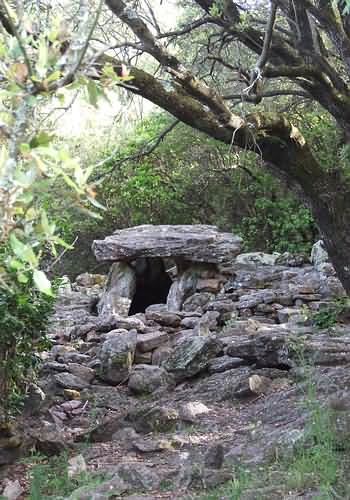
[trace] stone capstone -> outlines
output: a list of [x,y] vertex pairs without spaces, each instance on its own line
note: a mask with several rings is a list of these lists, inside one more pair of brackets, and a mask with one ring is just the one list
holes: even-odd
[[195,262],[221,263],[227,261],[232,261],[235,256],[239,254],[242,246],[241,238],[230,233],[221,233],[216,226],[200,225],[144,225],[126,229],[118,230],[103,240],[95,240],[92,246],[93,251],[98,261],[128,261],[143,257],[170,257]]

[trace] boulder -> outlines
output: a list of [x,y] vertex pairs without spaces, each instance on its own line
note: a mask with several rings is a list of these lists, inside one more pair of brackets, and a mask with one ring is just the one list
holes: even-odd
[[153,321],[163,326],[166,326],[177,327],[180,325],[181,319],[178,315],[173,312],[165,312],[167,311],[162,312],[148,311],[146,309],[146,319],[150,321]]
[[151,351],[165,343],[169,340],[169,335],[167,332],[155,330],[155,331],[145,334],[141,334],[137,336],[137,347],[139,351],[143,353]]
[[141,257],[170,257],[195,262],[221,263],[227,261],[231,261],[240,252],[242,245],[241,238],[230,233],[221,233],[216,226],[200,225],[143,225],[127,229],[118,230],[103,240],[94,240],[92,247],[93,251],[98,261],[129,261]]
[[2,498],[6,499],[7,500],[16,500],[22,496],[24,492],[24,490],[18,480],[13,480],[15,481],[8,481],[6,486],[2,493]]
[[281,255],[276,252],[272,254],[268,254],[263,252],[251,252],[249,253],[245,253],[241,254],[236,257],[236,264],[250,264],[257,265],[274,266]]
[[152,432],[170,432],[175,430],[178,422],[179,422],[179,414],[177,410],[171,407],[158,405],[154,405],[150,406],[146,406],[130,411],[126,418],[132,425],[137,432],[146,434]]
[[81,390],[85,388],[89,385],[89,382],[79,377],[68,372],[62,372],[64,373],[59,373],[53,376],[57,384],[61,387],[65,389]]
[[101,363],[99,373],[99,377],[103,380],[112,384],[117,384],[127,379],[130,373],[134,358],[137,340],[137,332],[134,330],[129,331],[123,330],[116,330],[110,332],[101,347],[98,353],[98,357]]
[[78,363],[68,363],[68,371],[73,375],[78,377],[82,380],[88,382],[86,383],[91,383],[95,376],[95,372],[93,369]]
[[135,329],[141,333],[145,331],[145,326],[144,322],[140,319],[134,316],[126,317],[122,316],[118,314],[106,314],[108,315],[103,315],[98,318],[96,324],[97,322],[96,331],[99,332],[108,332],[112,330],[119,329],[123,329],[128,330]]
[[130,391],[136,394],[149,394],[153,392],[157,389],[161,387],[166,387],[169,382],[169,376],[166,371],[162,368],[157,366],[144,364],[139,365],[135,366],[131,373],[129,378],[128,387]]
[[212,359],[209,361],[208,368],[209,373],[218,373],[226,371],[246,364],[246,363],[243,359],[230,356],[226,355],[224,356]]
[[283,333],[271,331],[271,333],[265,333],[253,335],[247,338],[243,337],[238,337],[232,338],[232,343],[227,347],[226,352],[227,355],[237,358],[241,358],[250,363],[256,363],[262,367],[282,367],[280,366],[290,367],[294,365],[290,357],[290,353],[289,340],[292,341],[293,337],[288,338],[288,332]]
[[210,337],[192,336],[192,337],[180,339],[175,345],[173,350],[168,359],[164,364],[164,368],[175,377],[177,382],[193,376],[203,371],[207,368],[209,361],[216,356],[222,349],[222,345],[220,341],[214,338]]

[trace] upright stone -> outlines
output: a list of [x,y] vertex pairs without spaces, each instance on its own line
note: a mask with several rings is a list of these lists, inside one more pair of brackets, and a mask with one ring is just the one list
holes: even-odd
[[100,315],[111,314],[117,314],[121,316],[128,316],[130,306],[136,290],[136,278],[134,269],[127,262],[117,262],[112,265],[103,295],[98,305],[98,312]]

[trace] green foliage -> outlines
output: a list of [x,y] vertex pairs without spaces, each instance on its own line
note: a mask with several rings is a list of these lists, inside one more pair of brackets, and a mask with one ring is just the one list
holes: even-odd
[[349,299],[345,297],[341,297],[334,301],[325,308],[318,311],[312,315],[312,320],[314,324],[317,328],[324,329],[328,329],[334,327],[341,318],[344,313],[349,310]]
[[28,500],[43,500],[60,497],[61,498],[70,495],[73,491],[81,486],[85,486],[89,485],[92,487],[97,485],[101,480],[101,476],[96,474],[85,472],[70,477],[68,473],[68,460],[69,458],[67,453],[63,453],[50,459],[40,455],[34,456],[29,460],[33,463],[29,473],[30,484],[29,489],[29,495]]
[[310,252],[316,233],[316,229],[310,212],[295,198],[287,193],[267,174],[260,174],[258,181],[252,183],[245,188],[240,196],[251,199],[250,213],[242,217],[235,229],[243,238],[247,250],[258,249],[263,249],[271,252],[275,251],[280,252],[288,251],[293,252]]
[[32,281],[20,284],[14,289],[0,288],[0,385],[2,400],[5,410],[19,409],[28,383],[32,381],[40,361],[36,353],[49,347],[50,344],[46,336],[47,321],[53,307],[54,297],[42,295],[34,289]]
[[[121,144],[117,155],[108,148],[100,151],[99,162],[106,160],[96,173],[98,177],[109,172],[96,186],[98,199],[106,206],[107,210],[102,221],[85,220],[71,211],[64,213],[58,204],[48,198],[47,206],[55,221],[71,242],[76,232],[88,234],[98,237],[109,233],[115,229],[148,223],[159,224],[213,224],[226,231],[239,233],[245,241],[247,250],[288,251],[308,251],[316,237],[316,229],[309,211],[275,179],[262,171],[253,155],[247,154],[239,156],[234,152],[229,152],[227,146],[210,139],[182,124],[177,125],[150,155],[138,155],[138,159],[120,162],[122,158],[134,155],[138,152],[147,150],[154,140],[169,123],[169,118],[163,114],[155,114],[142,122]],[[84,154],[90,160],[91,154]]]

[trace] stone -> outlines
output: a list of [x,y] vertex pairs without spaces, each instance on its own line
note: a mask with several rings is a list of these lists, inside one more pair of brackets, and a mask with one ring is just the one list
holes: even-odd
[[[109,273],[105,289],[102,297],[98,304],[98,313],[101,315],[114,313],[123,316],[127,316],[129,312],[130,306],[136,290],[136,275],[134,270],[127,262],[117,262],[112,265]],[[110,260],[117,260],[115,259],[107,259]]]
[[226,348],[226,354],[230,356],[242,358],[251,363],[257,363],[261,367],[276,367],[278,368],[282,366],[289,367],[293,367],[293,362],[290,358],[290,350],[287,341],[288,337],[287,333],[277,333],[272,332],[268,333],[257,334],[248,338],[236,337],[232,339],[232,343]]
[[162,387],[166,387],[169,382],[169,377],[166,371],[162,368],[157,366],[151,365],[136,365],[133,369],[129,377],[128,387],[130,391],[138,395],[145,394],[150,394],[156,390]]
[[318,240],[313,246],[311,252],[311,261],[317,271],[322,269],[322,264],[329,262],[329,257],[326,249],[322,240]]
[[211,446],[205,454],[204,458],[204,462],[205,466],[214,469],[219,469],[222,467],[224,460],[224,447],[222,443],[218,443],[216,444]]
[[237,264],[248,264],[268,266],[275,266],[277,261],[282,255],[276,252],[272,254],[268,254],[263,252],[251,252],[249,253],[244,253],[237,256],[235,262]]
[[137,349],[142,353],[151,351],[165,343],[169,340],[169,334],[166,332],[156,330],[155,332],[137,335]]
[[87,471],[87,465],[84,458],[81,454],[69,458],[68,460],[68,464],[67,473],[69,478],[73,478],[75,476],[83,473]]
[[98,374],[100,379],[101,379],[112,384],[118,384],[128,379],[133,364],[137,340],[137,332],[133,330],[123,333],[117,330],[109,333],[107,338],[102,345],[98,353],[98,357],[101,363],[100,369]]
[[85,287],[91,287],[95,285],[104,285],[105,282],[107,278],[105,275],[97,274],[91,274],[86,272],[77,276],[75,279],[75,283],[80,286]]
[[5,500],[16,500],[22,496],[24,492],[24,490],[18,480],[13,480],[15,481],[8,481],[2,493],[1,497]]
[[155,349],[152,354],[152,365],[161,366],[164,364],[169,357],[172,351],[172,348],[168,345],[162,345]]
[[202,308],[210,301],[214,298],[214,295],[210,293],[206,292],[204,293],[196,293],[190,296],[184,301],[182,309],[185,311],[192,312]]
[[246,361],[241,358],[233,357],[225,355],[221,357],[212,359],[209,362],[208,366],[208,370],[209,374],[222,372],[232,369],[246,364]]
[[171,449],[172,446],[170,441],[165,439],[156,440],[150,439],[139,439],[132,442],[133,447],[138,451],[144,453],[149,453],[158,452]]
[[185,328],[186,329],[191,329],[195,328],[195,327],[200,320],[200,318],[196,317],[186,317],[182,319],[181,323],[181,327]]
[[129,330],[134,329],[141,333],[145,331],[145,326],[144,322],[140,319],[136,317],[132,316],[128,317],[124,317],[118,314],[106,314],[99,317],[97,322],[96,331],[99,332],[108,332],[112,330],[121,329]]
[[32,383],[28,386],[28,391],[25,398],[24,403],[24,413],[31,416],[35,415],[39,413],[46,400],[46,396],[43,390],[38,386]]
[[183,271],[180,275],[175,278],[170,288],[167,299],[167,309],[170,311],[177,312],[181,310],[184,302],[187,298],[195,292],[198,278],[196,270],[193,264],[190,268]]
[[179,420],[179,414],[177,410],[170,407],[158,405],[154,405],[152,406],[144,406],[141,408],[130,411],[126,418],[127,422],[131,423],[137,432],[147,434],[153,432],[170,432],[175,430]]
[[145,352],[143,353],[137,350],[136,350],[134,359],[134,363],[137,364],[152,364],[152,352]]
[[173,375],[177,382],[193,376],[203,371],[207,368],[210,359],[216,357],[218,353],[222,350],[222,345],[220,341],[211,337],[204,337],[194,336],[192,337],[180,339],[175,345],[173,350],[168,359],[164,364],[164,368]]
[[172,312],[159,312],[147,311],[146,309],[146,319],[150,321],[153,321],[163,326],[167,326],[176,327],[180,325],[181,319],[179,316]]
[[125,427],[121,429],[120,429],[113,434],[112,436],[112,440],[123,444],[128,446],[129,450],[133,447],[133,443],[132,445],[133,440],[139,439],[139,435],[135,430],[134,428],[130,427]]
[[198,279],[197,283],[196,288],[198,292],[208,292],[216,294],[219,292],[221,285],[221,281],[218,279],[213,278],[207,279]]
[[95,377],[95,370],[81,364],[75,363],[68,363],[67,367],[69,372],[74,375],[87,382],[87,383],[91,383],[92,381]]
[[61,387],[65,389],[77,390],[81,390],[85,388],[89,385],[89,382],[78,377],[68,372],[62,372],[64,373],[59,373],[53,376],[57,384]]
[[180,406],[179,411],[180,418],[184,421],[194,423],[198,420],[198,416],[206,414],[210,412],[210,409],[206,405],[199,401],[195,401],[191,402],[185,403]]
[[144,225],[115,231],[112,235],[107,237],[103,240],[94,240],[92,247],[95,256],[98,261],[127,261],[142,257],[169,257],[194,262],[221,263],[230,262],[240,252],[242,245],[242,239],[230,233],[220,233],[217,227],[204,225]]

